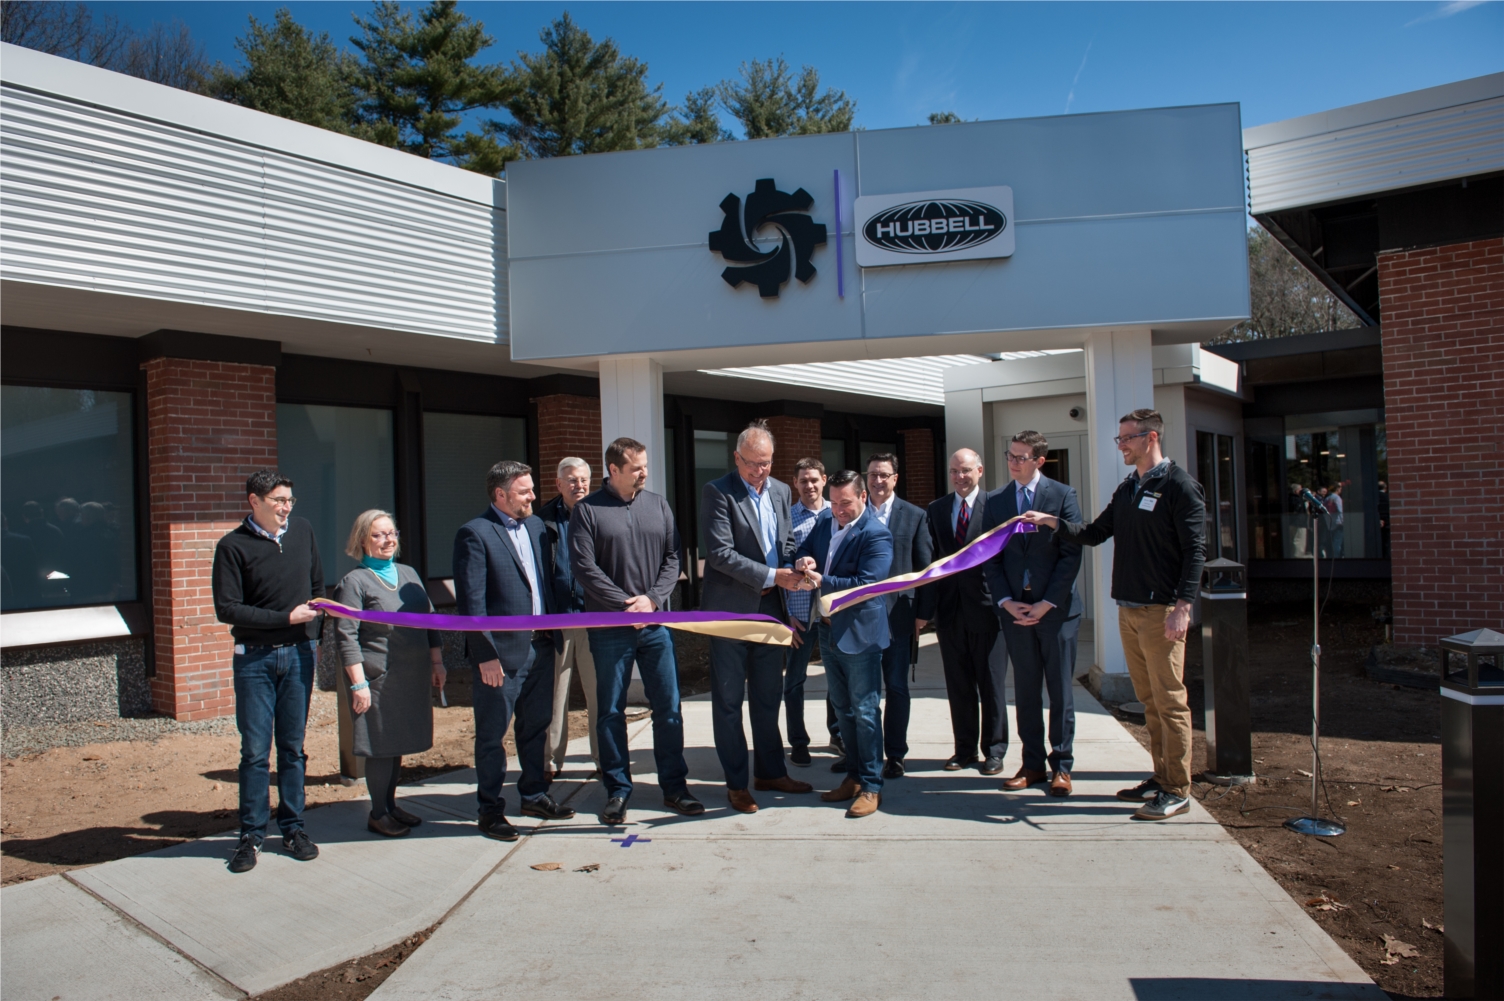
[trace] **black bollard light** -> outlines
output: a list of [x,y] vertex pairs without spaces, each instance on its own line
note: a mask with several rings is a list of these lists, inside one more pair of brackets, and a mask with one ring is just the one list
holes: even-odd
[[1447,998],[1504,999],[1504,635],[1486,628],[1441,640],[1441,665],[1445,939],[1444,956],[1444,993]]
[[1207,765],[1201,779],[1221,785],[1247,784],[1255,780],[1252,765],[1248,647],[1246,568],[1237,562],[1219,558],[1205,563],[1200,593],[1201,609]]

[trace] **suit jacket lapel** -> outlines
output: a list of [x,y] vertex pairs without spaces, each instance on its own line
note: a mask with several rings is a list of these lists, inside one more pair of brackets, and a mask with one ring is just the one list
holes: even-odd
[[737,473],[733,472],[728,475],[730,482],[730,492],[754,538],[760,545],[761,541],[760,524],[755,503],[745,484]]
[[510,555],[514,564],[522,575],[524,582],[528,579],[526,568],[522,566],[521,558],[504,525],[492,509],[488,508],[489,518],[504,550]]

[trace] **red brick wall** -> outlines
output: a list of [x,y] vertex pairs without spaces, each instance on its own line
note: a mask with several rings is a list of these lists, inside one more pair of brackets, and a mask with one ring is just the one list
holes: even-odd
[[899,487],[899,493],[910,502],[923,508],[936,499],[934,443],[933,432],[927,428],[899,430],[902,441],[901,451],[904,468]]
[[1504,628],[1504,572],[1498,555],[1504,551],[1504,240],[1492,239],[1378,256],[1390,497],[1395,640],[1407,645],[1434,645],[1439,638],[1480,627]]
[[604,473],[601,410],[599,398],[563,394],[556,394],[531,400],[537,407],[539,465],[537,476],[539,502],[545,502],[558,494],[555,486],[557,465],[564,457],[575,456],[585,459],[591,467],[592,489],[599,488]]
[[254,470],[276,464],[275,371],[273,367],[164,358],[146,362],[148,420],[147,435],[154,621],[155,676],[152,680],[153,707],[182,721],[233,714],[232,644],[228,628],[215,620],[210,577],[214,550],[219,539],[243,520],[247,510],[243,481]]
[[803,458],[821,458],[821,425],[819,419],[784,416],[764,417],[774,437],[775,449],[772,475],[787,484],[793,485],[796,463]]

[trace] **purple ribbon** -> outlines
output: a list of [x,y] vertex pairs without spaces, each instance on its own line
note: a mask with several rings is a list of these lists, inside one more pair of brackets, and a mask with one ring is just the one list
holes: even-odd
[[337,616],[365,622],[408,628],[457,631],[547,631],[583,628],[607,628],[643,625],[675,625],[741,621],[784,625],[768,615],[724,612],[682,612],[660,611],[649,613],[581,613],[510,616],[475,616],[358,609],[316,597],[309,602],[310,606]]
[[906,574],[847,590],[833,597],[829,609],[834,613],[861,601],[893,592],[902,591],[980,566],[1000,553],[1015,535],[1037,531],[1035,526],[1026,522],[1013,522],[988,532],[949,557],[934,562],[920,573]]

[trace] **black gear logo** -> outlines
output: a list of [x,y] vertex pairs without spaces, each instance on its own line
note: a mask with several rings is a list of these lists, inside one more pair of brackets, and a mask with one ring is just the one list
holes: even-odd
[[[746,281],[757,285],[761,298],[775,298],[791,273],[802,283],[808,283],[817,272],[810,260],[814,248],[826,244],[826,226],[814,221],[807,213],[813,203],[813,197],[802,188],[791,194],[777,190],[775,179],[757,180],[754,192],[747,196],[744,212],[741,197],[729,193],[720,204],[724,217],[720,229],[709,234],[709,250],[736,264],[723,269],[722,278],[734,288]],[[756,233],[768,225],[780,230],[779,247],[772,251],[763,251],[752,241]]]

